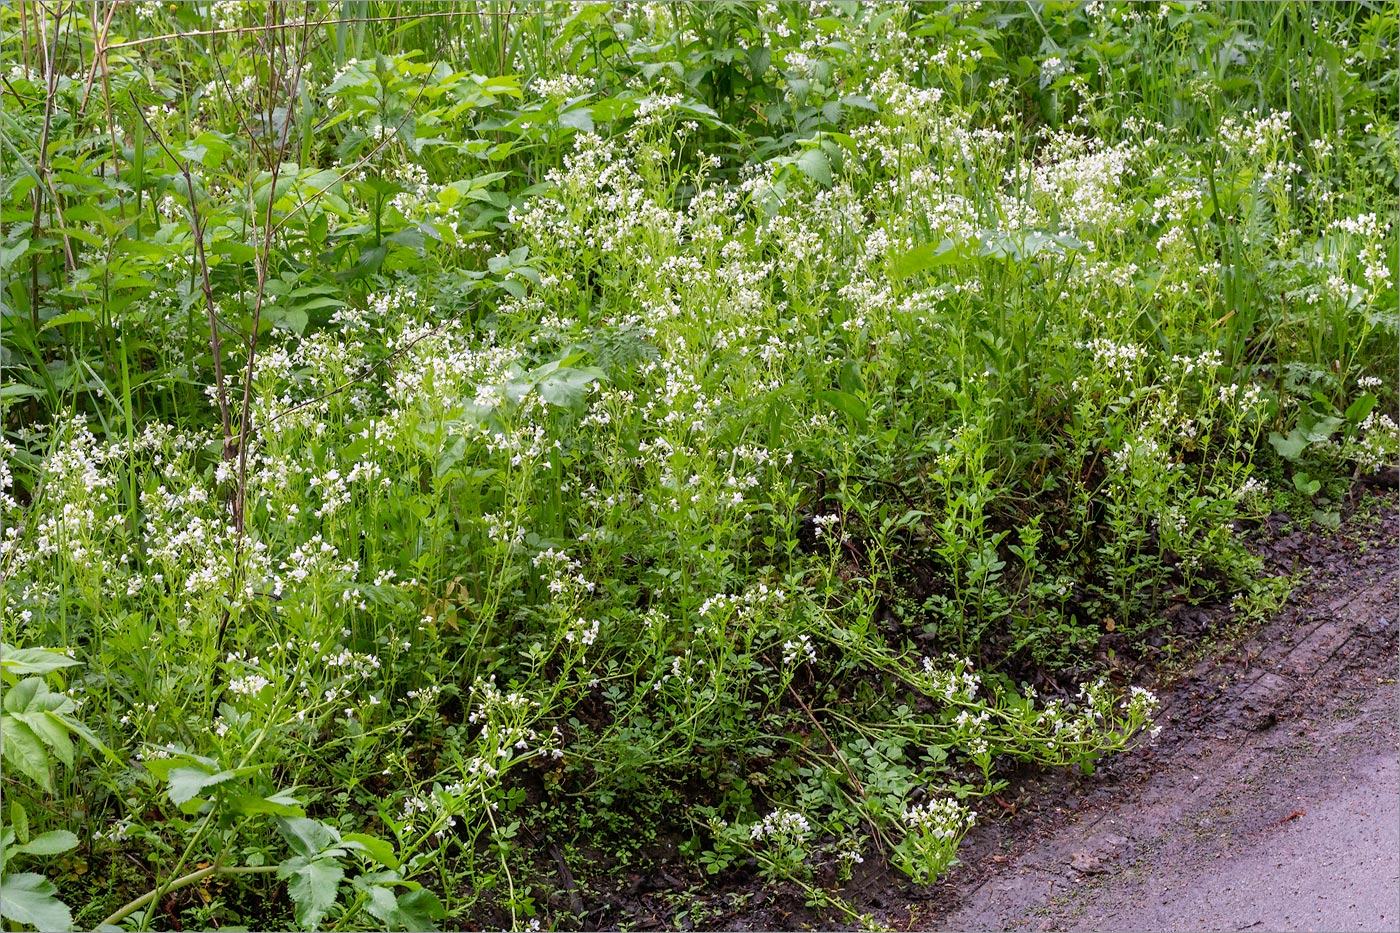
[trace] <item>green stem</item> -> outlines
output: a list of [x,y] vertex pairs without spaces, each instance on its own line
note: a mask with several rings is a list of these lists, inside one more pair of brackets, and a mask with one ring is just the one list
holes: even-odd
[[276,872],[278,866],[227,866],[213,865],[184,875],[163,886],[160,886],[133,900],[112,914],[100,923],[99,927],[113,926],[137,910],[156,899],[161,895],[193,884],[214,875],[253,874]]

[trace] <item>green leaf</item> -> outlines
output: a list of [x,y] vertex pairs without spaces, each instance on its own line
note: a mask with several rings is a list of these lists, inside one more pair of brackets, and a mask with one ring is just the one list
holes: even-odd
[[72,917],[69,908],[61,901],[56,898],[57,888],[41,875],[33,873],[17,873],[0,878],[0,916],[12,922],[29,925],[43,931],[67,931],[72,929]]
[[3,762],[18,769],[46,791],[52,792],[52,784],[49,772],[50,760],[42,742],[26,724],[10,716],[0,716],[0,735],[3,739]]
[[388,841],[363,833],[348,833],[343,836],[343,841],[348,844],[348,848],[359,848],[375,861],[388,868],[397,869],[400,863],[396,857],[393,845]]
[[1365,393],[1352,402],[1344,414],[1346,421],[1353,424],[1360,424],[1371,412],[1377,403],[1377,397],[1370,393]]
[[56,670],[79,665],[80,662],[67,656],[63,649],[39,648],[14,648],[7,644],[0,643],[0,667],[17,674],[46,674]]
[[0,386],[0,403],[17,398],[36,397],[44,394],[41,390],[35,387],[21,383],[13,383]]
[[1294,428],[1286,438],[1278,432],[1270,432],[1269,441],[1280,457],[1290,461],[1296,461],[1302,454],[1310,442],[1298,428]]
[[58,715],[49,711],[30,712],[15,714],[16,718],[28,725],[34,732],[66,766],[72,767],[74,758],[73,744],[68,735],[67,723]]
[[903,279],[938,267],[966,262],[971,258],[965,248],[960,244],[946,238],[937,244],[922,244],[896,258],[891,265],[891,276],[896,279]]
[[1293,485],[1297,491],[1307,496],[1311,497],[1317,494],[1320,490],[1322,483],[1318,480],[1310,478],[1309,474],[1300,471],[1293,475]]
[[1308,441],[1313,443],[1325,441],[1344,424],[1343,419],[1333,416],[1329,416],[1320,419],[1307,429],[1304,433]]
[[864,424],[867,412],[866,405],[856,396],[848,392],[837,390],[825,390],[816,393],[816,397],[831,407],[846,415],[858,424]]
[[284,793],[280,793],[271,796],[263,797],[252,795],[237,795],[228,799],[228,806],[234,812],[249,816],[263,814],[287,817],[301,817],[305,815],[304,807],[296,798]]
[[591,132],[595,129],[591,110],[586,107],[579,107],[559,113],[558,121],[561,126],[574,128],[584,132]]
[[443,919],[446,915],[446,911],[437,896],[426,889],[417,889],[398,896],[396,918],[403,929],[410,931],[437,931],[435,921]]
[[237,776],[237,772],[233,770],[225,770],[213,773],[199,767],[181,766],[168,771],[167,779],[169,784],[168,795],[176,805],[181,805],[192,799],[206,788],[215,786]]
[[0,269],[8,270],[17,261],[23,256],[28,249],[31,242],[29,238],[24,238],[9,246],[0,246]]
[[43,324],[40,331],[46,331],[59,326],[76,323],[91,323],[94,319],[94,315],[91,310],[84,308],[79,308],[55,316]]
[[600,369],[592,367],[563,367],[545,376],[536,383],[536,391],[545,402],[560,407],[567,408],[579,406],[586,397],[593,382],[607,382],[606,374]]
[[813,148],[805,151],[796,161],[797,168],[806,176],[824,187],[828,188],[832,187],[832,176],[829,161],[825,153],[819,148]]
[[294,852],[307,858],[317,856],[326,849],[340,842],[341,838],[338,832],[321,821],[302,817],[287,818],[277,817],[277,823],[279,830]]
[[79,841],[75,834],[69,831],[61,830],[54,830],[35,836],[27,843],[12,847],[12,851],[41,856],[53,855],[68,851],[76,847]]
[[280,864],[278,871],[278,877],[288,880],[288,892],[294,904],[294,912],[299,928],[309,930],[316,929],[337,898],[338,887],[344,875],[344,869],[337,859],[330,857],[307,858],[303,856],[296,856]]
[[390,925],[395,922],[398,909],[397,901],[392,890],[384,886],[361,884],[361,878],[355,878],[357,888],[364,890],[369,899],[367,908],[374,917],[385,924],[385,929],[391,929]]
[[[23,844],[29,840],[30,826],[27,812],[18,799],[12,797],[10,805],[10,821],[19,841]],[[0,875],[4,868],[0,865]]]

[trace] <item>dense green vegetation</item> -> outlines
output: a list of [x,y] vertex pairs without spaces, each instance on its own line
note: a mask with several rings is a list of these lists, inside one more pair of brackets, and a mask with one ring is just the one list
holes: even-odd
[[1147,736],[1156,700],[1123,673],[1186,648],[1192,607],[1240,620],[1276,607],[1289,581],[1264,575],[1245,538],[1270,511],[1333,523],[1352,480],[1396,459],[1397,5],[1390,3],[445,4],[13,1],[0,8],[0,265],[4,832],[1,903],[7,923],[44,929],[578,927],[591,905],[553,890],[670,855],[724,882],[754,871],[854,923],[839,887],[859,862],[887,864],[926,884],[947,869],[980,804],[1022,763],[1083,766]]

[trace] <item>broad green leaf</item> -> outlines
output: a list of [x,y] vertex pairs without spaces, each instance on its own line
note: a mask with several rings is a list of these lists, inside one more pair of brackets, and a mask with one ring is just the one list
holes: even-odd
[[288,881],[288,892],[293,902],[295,915],[299,929],[316,930],[331,907],[336,902],[338,887],[344,875],[344,869],[337,859],[330,857],[309,858],[302,856],[295,856],[279,865],[278,876]]
[[233,770],[225,770],[213,773],[198,767],[183,766],[172,769],[167,776],[169,797],[176,805],[181,805],[191,800],[202,791],[209,787],[215,786],[237,776],[237,772]]
[[14,714],[16,718],[28,725],[52,752],[68,767],[73,765],[74,755],[73,744],[68,734],[67,723],[55,713],[45,710]]
[[1270,432],[1269,441],[1280,457],[1293,462],[1298,459],[1309,444],[1307,437],[1295,427],[1286,438],[1278,432]]
[[24,238],[9,246],[0,246],[0,270],[7,270],[26,253],[31,243],[30,238]]
[[837,390],[824,390],[816,393],[817,398],[833,408],[849,417],[858,424],[864,423],[867,412],[867,406],[858,397],[848,392]]
[[970,259],[967,250],[953,241],[946,238],[937,244],[928,243],[918,246],[896,258],[891,265],[891,276],[896,279],[904,279],[916,274],[938,267],[963,263]]
[[94,315],[91,310],[84,308],[79,308],[54,316],[42,325],[41,332],[57,327],[77,323],[91,323],[94,319]]
[[344,843],[355,843],[349,848],[359,848],[377,862],[391,869],[399,868],[399,862],[396,857],[393,845],[387,841],[374,836],[362,833],[348,833],[343,836]]
[[440,900],[430,890],[420,889],[406,892],[398,896],[396,918],[404,930],[413,931],[437,931],[436,922],[446,917],[446,912]]
[[397,900],[393,892],[390,888],[380,885],[360,884],[361,879],[356,877],[356,887],[364,891],[369,898],[367,908],[374,917],[385,924],[385,929],[392,929],[391,924],[395,924],[398,909]]
[[76,847],[79,841],[76,835],[70,831],[60,830],[54,830],[33,837],[29,842],[12,847],[12,851],[41,856],[53,855],[68,851]]
[[10,716],[0,715],[0,734],[3,738],[3,762],[18,769],[46,791],[52,792],[52,784],[49,772],[50,760],[42,742],[27,725]]
[[289,818],[277,817],[277,824],[280,832],[294,852],[307,858],[315,857],[323,851],[339,842],[341,838],[338,832],[321,821],[302,817]]
[[6,874],[0,881],[0,916],[12,922],[32,926],[41,931],[55,931],[61,933],[72,929],[72,917],[69,908],[56,897],[57,888],[43,876],[35,873]]
[[67,656],[62,649],[40,648],[16,648],[0,642],[0,667],[17,674],[44,674],[67,667],[76,666],[81,662]]
[[1360,424],[1371,412],[1377,403],[1377,397],[1370,393],[1365,393],[1352,402],[1345,411],[1344,416],[1347,421],[1353,424]]
[[1343,419],[1333,416],[1329,416],[1320,419],[1304,432],[1308,440],[1315,443],[1328,440],[1344,423]]
[[586,107],[579,107],[559,113],[558,121],[561,126],[570,127],[590,134],[594,129],[594,123],[591,110]]
[[832,176],[829,161],[826,154],[819,148],[813,148],[805,151],[796,161],[796,166],[803,174],[824,187],[828,188],[832,186]]
[[0,402],[20,398],[40,396],[44,394],[40,389],[21,383],[12,383],[0,386]]
[[536,386],[539,396],[548,403],[560,407],[576,407],[585,399],[593,382],[607,382],[606,374],[600,369],[589,367],[576,368],[564,367],[540,379]]

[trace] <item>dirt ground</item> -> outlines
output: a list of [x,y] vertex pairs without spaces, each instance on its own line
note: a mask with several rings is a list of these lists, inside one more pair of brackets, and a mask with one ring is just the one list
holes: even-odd
[[1008,801],[1016,811],[975,831],[962,852],[963,864],[921,904],[905,891],[905,904],[881,904],[888,921],[902,928],[929,930],[1269,930],[1400,931],[1400,732],[1397,728],[1397,515],[1393,496],[1369,502],[1370,519],[1352,523],[1328,541],[1294,532],[1264,545],[1272,565],[1304,572],[1304,580],[1277,618],[1236,640],[1216,644],[1194,666],[1163,686],[1162,732],[1154,743],[1112,760],[1088,778],[1056,773],[1025,784]]

